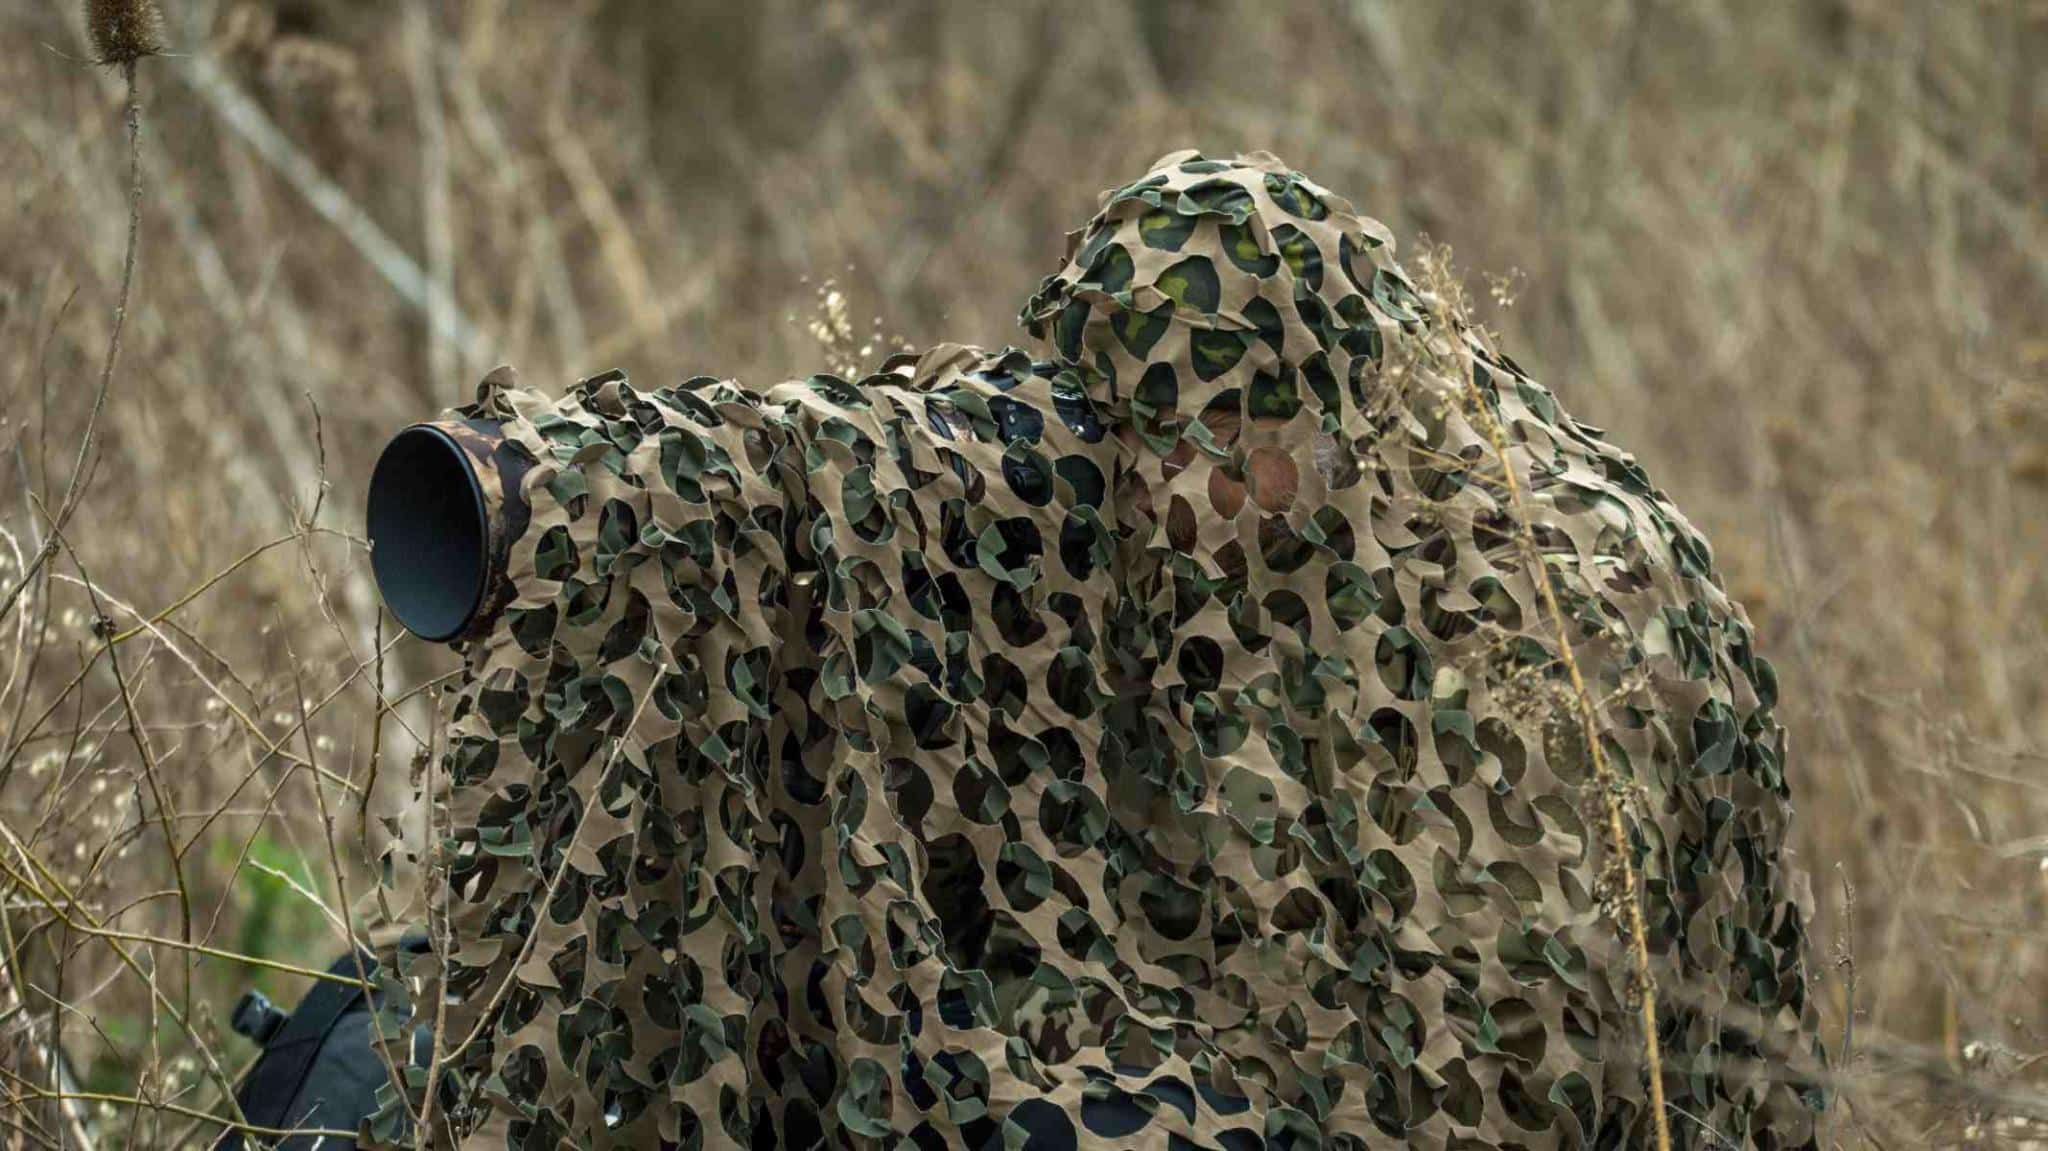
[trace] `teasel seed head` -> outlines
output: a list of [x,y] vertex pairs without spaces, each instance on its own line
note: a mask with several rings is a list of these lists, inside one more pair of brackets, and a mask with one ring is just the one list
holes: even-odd
[[156,0],[85,0],[86,25],[97,62],[110,65],[126,65],[143,58],[160,54],[163,50],[163,17]]

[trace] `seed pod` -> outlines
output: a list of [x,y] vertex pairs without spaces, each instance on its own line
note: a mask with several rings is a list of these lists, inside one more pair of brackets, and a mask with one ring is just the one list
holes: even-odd
[[86,0],[85,13],[87,28],[97,62],[104,64],[127,64],[145,57],[161,54],[164,46],[162,14],[155,0]]

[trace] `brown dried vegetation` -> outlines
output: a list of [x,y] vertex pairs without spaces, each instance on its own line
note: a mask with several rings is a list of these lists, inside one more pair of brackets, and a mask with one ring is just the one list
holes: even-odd
[[[216,1087],[251,1055],[222,1017],[250,982],[287,1001],[380,907],[363,838],[423,839],[403,802],[450,658],[381,626],[359,539],[362,478],[388,432],[463,396],[493,362],[558,381],[621,365],[648,384],[706,371],[762,383],[945,339],[996,342],[1095,194],[1173,147],[1274,150],[1394,229],[1455,243],[1465,266],[1502,272],[1475,306],[1516,359],[1638,456],[1707,534],[1785,682],[1802,855],[1813,874],[1843,1095],[1830,1143],[1879,1147],[2023,1145],[2048,1111],[2048,739],[2048,167],[2048,10],[2028,0],[1950,4],[1469,5],[1134,3],[640,5],[193,0],[156,25],[153,3],[9,6],[0,74],[0,596],[0,731],[0,1137],[35,1145],[182,1145],[229,1109]],[[89,451],[82,452],[120,296],[130,184],[122,70],[163,49],[145,61],[143,240],[119,357]],[[1298,478],[1253,466],[1230,497],[1284,505]],[[56,541],[75,457],[91,478]]]

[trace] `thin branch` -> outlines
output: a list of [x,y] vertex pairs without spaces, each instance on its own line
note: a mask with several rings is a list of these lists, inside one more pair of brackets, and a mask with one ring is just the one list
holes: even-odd
[[[110,641],[105,646],[132,742],[138,753],[156,810],[173,879],[178,895],[182,941],[188,948],[194,943],[192,903],[184,872],[182,856],[172,824],[173,815],[160,778],[159,766],[135,708],[133,696],[123,671],[118,652]],[[106,619],[97,591],[81,559],[59,528],[53,527],[51,538],[64,546],[78,572],[93,608],[95,619]],[[191,1010],[192,975],[191,952],[187,950],[183,985],[186,1013]]]
[[422,0],[413,0],[405,5],[404,27],[408,73],[419,131],[421,199],[428,282],[428,375],[431,395],[442,396],[444,388],[452,388],[470,365],[460,362],[445,333],[452,328],[454,241],[452,227],[447,127],[436,74],[432,6]]
[[[357,974],[366,986],[372,983],[363,959],[364,949],[358,942],[352,921],[353,905],[345,868],[336,846],[335,821],[317,770],[310,778],[323,827],[322,837],[336,888],[339,907],[338,920]],[[309,763],[317,756],[316,742],[312,736],[302,673],[296,657],[292,658],[295,699]],[[402,1083],[403,1079],[389,1051],[389,1045],[380,1032],[371,1045],[376,1052],[392,1084]],[[409,1115],[415,1114],[408,1099],[400,1091],[400,1097]],[[366,841],[359,841],[358,846],[367,850]]]
[[[74,918],[53,898],[6,861],[0,861],[0,874],[32,897],[41,901],[64,926],[79,933],[112,942],[126,942],[180,949],[199,955],[366,990],[374,989],[364,981],[281,961],[267,959],[196,943],[187,944],[179,940],[145,933],[105,927],[94,922],[88,912],[83,919]],[[63,902],[83,911],[72,894],[60,886]],[[17,845],[17,849],[39,872],[44,870],[40,862]],[[45,874],[44,879],[55,878]]]
[[[257,1125],[178,1104],[144,1099],[140,1097],[108,1093],[76,1091],[54,1091],[24,1083],[31,1095],[44,1100],[93,1102],[158,1111],[167,1111],[219,1127],[268,1139],[301,1136],[355,1140],[358,1131],[315,1127],[277,1128]],[[8,1103],[19,1106],[21,1099],[18,1095],[7,1098]]]
[[437,286],[399,245],[337,184],[333,181],[206,55],[183,58],[177,72],[225,124],[290,185],[324,219],[338,230],[402,300],[423,314],[439,336],[455,345],[474,363],[487,358],[491,341],[463,315],[457,303],[441,296]]
[[[445,1029],[437,1018],[435,1056],[427,1078],[427,1094],[422,1116],[430,1115],[437,1081],[442,1067],[458,1058],[493,1025],[497,1014],[518,979],[517,972],[527,961],[541,933],[538,929],[528,933],[501,982],[480,1014],[475,1025],[464,1039],[443,1057],[440,1050],[440,1038]],[[582,831],[589,821],[586,814],[571,832],[561,858],[536,906],[544,911],[555,899],[559,886],[571,864]],[[643,695],[621,733],[614,738],[613,745],[599,773],[601,779],[616,761],[654,693],[651,686]],[[444,1007],[447,999],[444,993],[435,997]]]
[[123,269],[118,288],[112,328],[95,397],[64,496],[44,543],[0,606],[0,620],[6,619],[16,601],[54,554],[58,534],[73,515],[89,484],[96,433],[120,354],[138,255],[144,182],[140,154],[142,104],[135,58],[121,63],[125,86],[125,115],[130,166],[127,233]]
[[[0,833],[28,867],[39,875],[63,900],[64,904],[82,913],[91,933],[104,938],[116,957],[148,988],[152,1012],[159,1006],[188,1037],[229,1106],[241,1117],[232,1082],[221,1067],[211,1048],[184,1013],[179,1012],[163,994],[152,974],[146,971],[122,943],[127,934],[108,930],[82,907],[77,895],[66,887],[18,838],[4,821],[0,821]],[[58,902],[34,883],[26,881],[8,865],[0,862],[0,870],[33,896],[45,903],[53,914],[69,928],[81,931],[81,925],[60,906]],[[150,942],[168,946],[177,946],[175,941],[144,937]],[[247,957],[229,956],[223,956],[247,961]],[[150,1033],[157,1033],[153,1024]]]

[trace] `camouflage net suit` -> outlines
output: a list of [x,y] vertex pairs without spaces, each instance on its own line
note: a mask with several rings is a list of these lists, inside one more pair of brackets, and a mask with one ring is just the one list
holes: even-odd
[[1675,1146],[1813,1147],[1818,1092],[1785,1067],[1815,1057],[1800,882],[1782,848],[1790,809],[1772,672],[1713,572],[1707,544],[1636,466],[1406,279],[1385,228],[1267,155],[1220,162],[1181,152],[1109,195],[1023,312],[1032,350],[938,347],[855,383],[821,375],[759,393],[708,378],[644,393],[609,375],[554,401],[494,377],[464,415],[499,420],[527,456],[531,519],[512,555],[513,599],[489,635],[470,643],[443,764],[453,948],[412,973],[446,969],[447,1122],[468,1146],[1139,1148],[1601,1148],[1651,1145],[1641,1028],[1613,915],[1618,900],[1586,754],[1557,666],[1556,634],[1524,563],[1475,395],[1504,429],[1571,640],[1599,705],[1608,759],[1630,784],[1633,847],[1659,980],[1664,1078]]

